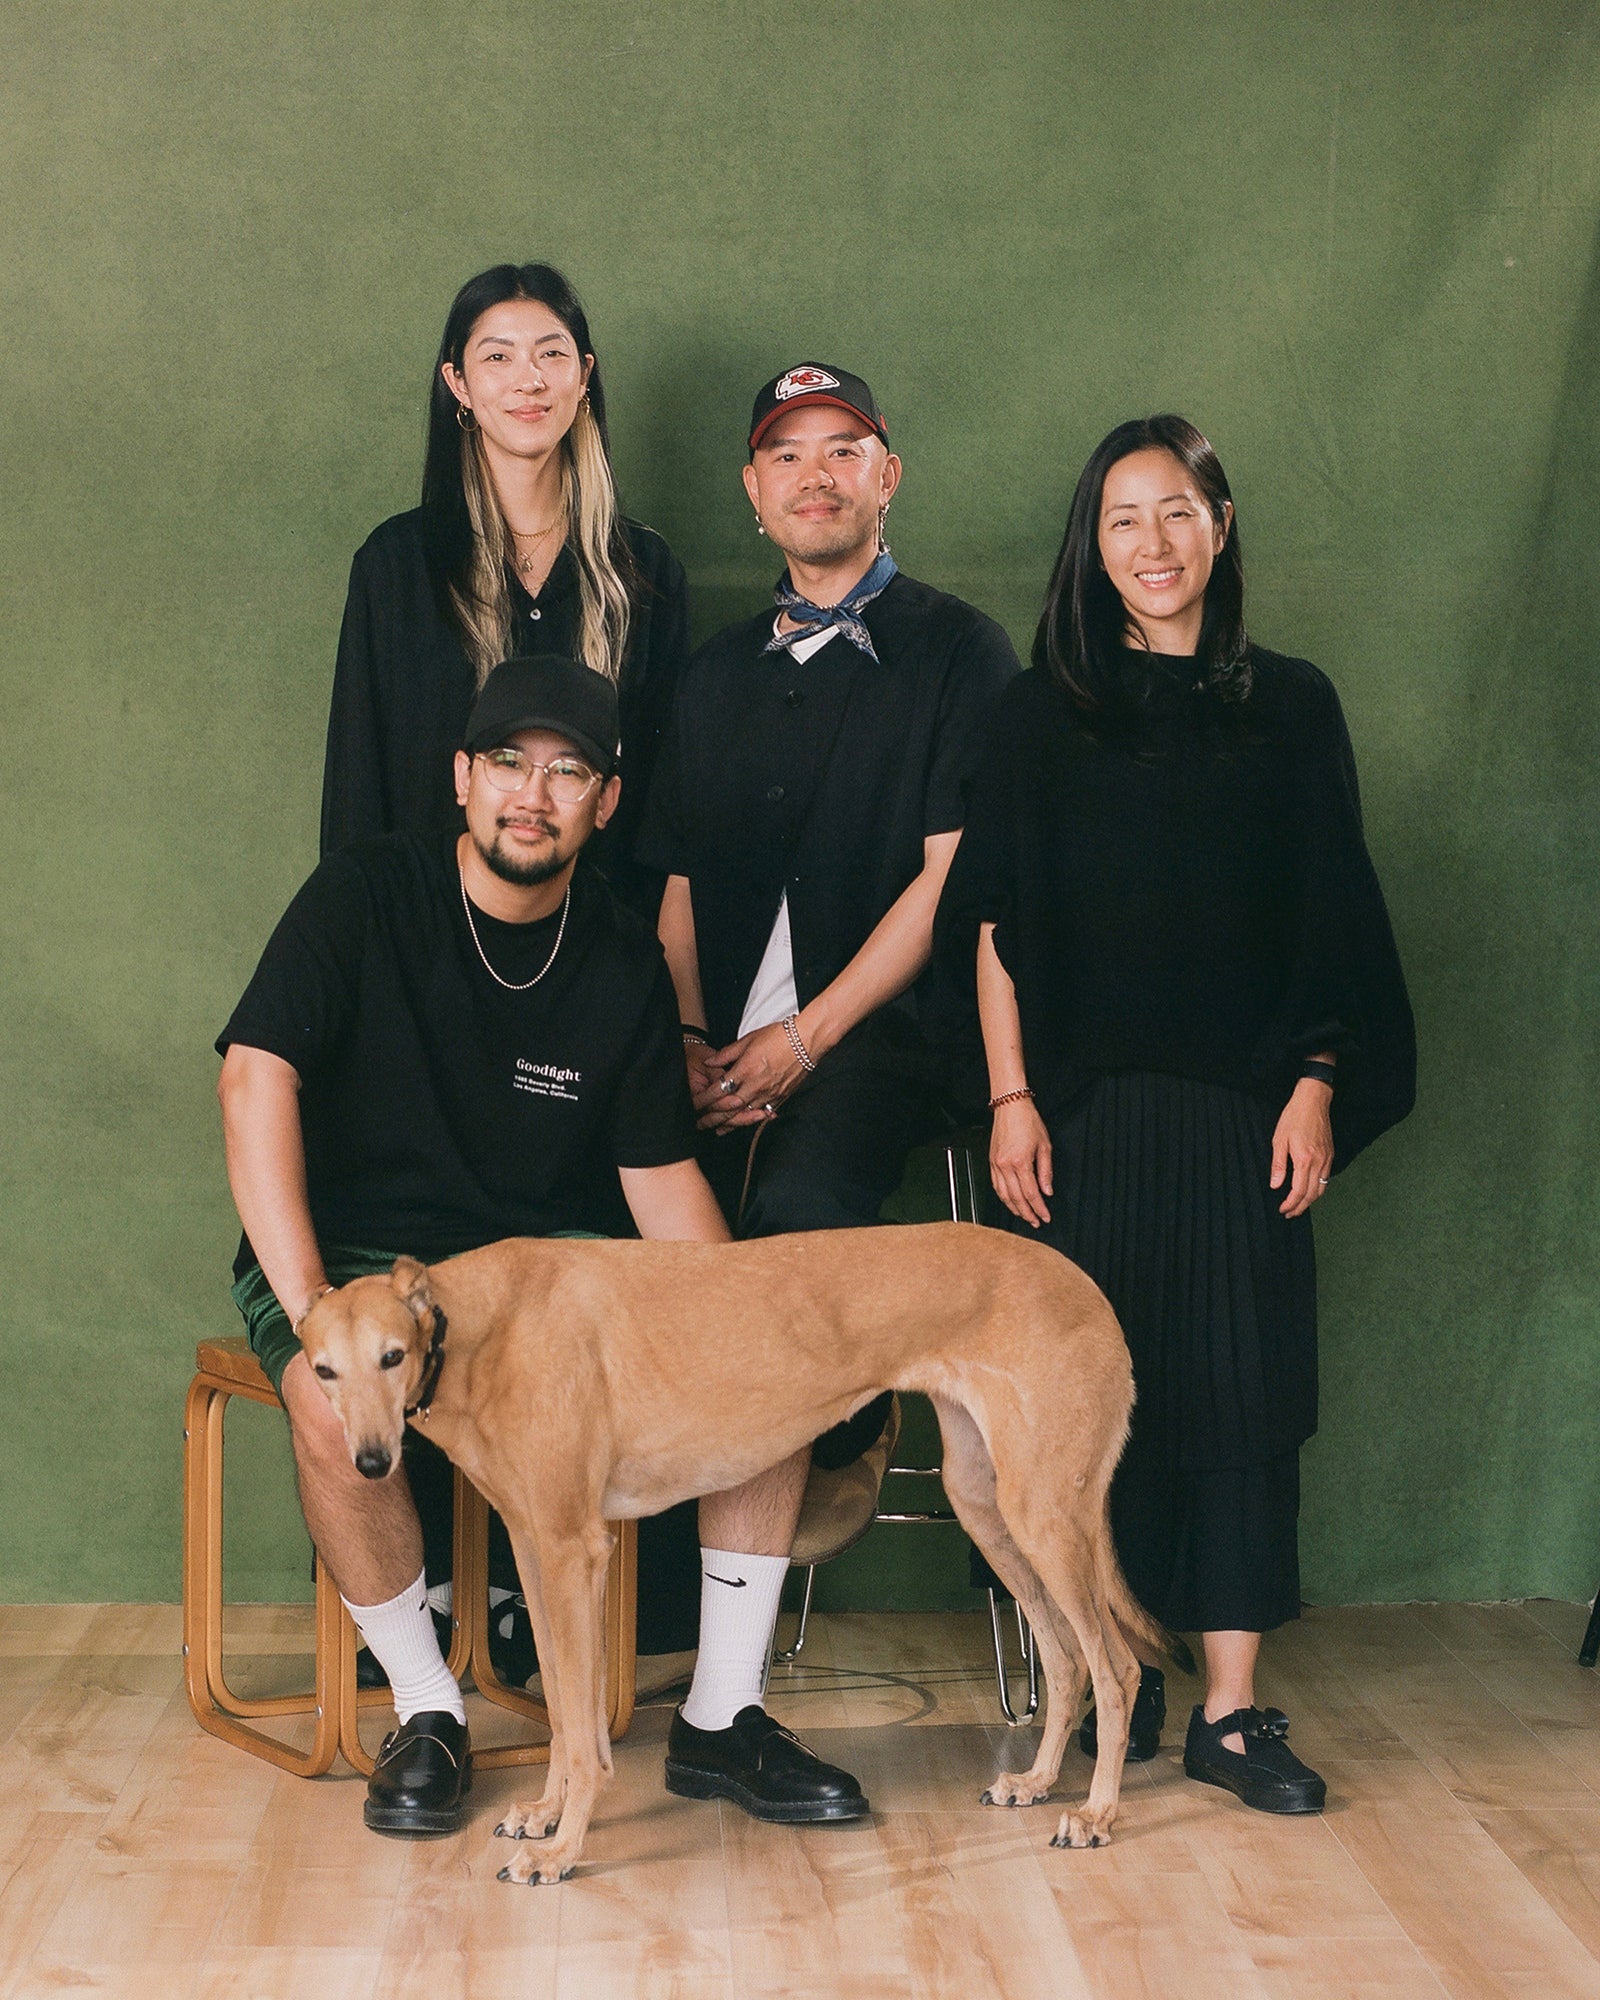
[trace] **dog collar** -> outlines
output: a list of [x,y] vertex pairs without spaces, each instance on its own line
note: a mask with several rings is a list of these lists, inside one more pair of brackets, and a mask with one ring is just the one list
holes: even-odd
[[444,1343],[448,1328],[447,1317],[441,1308],[434,1306],[434,1330],[425,1357],[416,1401],[405,1409],[404,1416],[409,1419],[420,1414],[425,1421],[441,1375],[444,1361]]

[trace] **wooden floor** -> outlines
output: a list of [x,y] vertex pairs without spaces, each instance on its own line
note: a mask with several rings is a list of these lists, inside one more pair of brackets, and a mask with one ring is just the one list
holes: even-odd
[[[1422,1996],[1600,1997],[1600,1680],[1574,1665],[1583,1611],[1542,1603],[1317,1611],[1271,1641],[1261,1697],[1290,1711],[1295,1745],[1330,1781],[1326,1816],[1277,1822],[1184,1778],[1177,1749],[1194,1685],[1174,1678],[1168,1749],[1129,1778],[1115,1843],[1098,1854],[1050,1851],[1054,1809],[1004,1813],[977,1806],[982,1784],[1026,1750],[997,1720],[984,1625],[972,1617],[840,1616],[816,1620],[801,1667],[775,1677],[775,1709],[821,1751],[859,1772],[877,1810],[863,1825],[806,1831],[758,1826],[733,1809],[670,1799],[660,1781],[667,1703],[642,1706],[576,1880],[559,1888],[516,1889],[494,1880],[505,1850],[489,1831],[528,1773],[484,1774],[468,1831],[446,1842],[400,1843],[366,1834],[355,1780],[297,1781],[202,1735],[179,1687],[177,1612],[167,1606],[0,1610],[0,1997],[87,1993],[348,2000],[606,2000],[606,1996],[828,1996],[828,2000],[1131,1997],[1417,2000]],[[301,1611],[263,1608],[239,1615],[256,1682],[292,1685],[307,1624]],[[1061,1789],[1081,1793],[1089,1766],[1071,1749]]]

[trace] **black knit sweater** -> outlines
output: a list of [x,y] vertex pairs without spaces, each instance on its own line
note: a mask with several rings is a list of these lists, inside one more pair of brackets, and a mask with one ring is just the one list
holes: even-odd
[[1003,696],[939,914],[936,946],[945,998],[941,1019],[973,1096],[980,1077],[972,971],[979,923],[994,922],[996,951],[1016,985],[1028,1077],[1048,1121],[1096,1075],[1141,1069],[1231,1086],[1281,1104],[1291,1091],[1301,1058],[1327,1047],[1338,1053],[1333,1125],[1339,1166],[1411,1108],[1416,1052],[1411,1012],[1384,901],[1364,842],[1352,750],[1334,687],[1311,663],[1253,648],[1253,690],[1244,704],[1223,704],[1199,685],[1193,660],[1127,653],[1122,664],[1134,710],[1121,726],[1094,725],[1050,677],[1036,669],[1017,678]]

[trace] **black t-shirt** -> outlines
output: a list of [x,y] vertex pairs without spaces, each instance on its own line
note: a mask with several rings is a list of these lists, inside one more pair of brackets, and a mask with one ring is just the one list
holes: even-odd
[[[320,1242],[396,1250],[435,1260],[506,1236],[577,1229],[633,1234],[616,1169],[657,1167],[693,1157],[694,1135],[673,992],[658,941],[582,861],[574,873],[567,926],[552,960],[561,916],[516,926],[472,910],[483,953],[502,978],[519,984],[550,968],[527,992],[505,991],[485,968],[467,925],[453,839],[396,834],[326,856],[288,908],[216,1047],[239,1043],[275,1053],[298,1071],[310,1204]],[[255,1262],[246,1242],[237,1269]]]
[[699,650],[687,668],[661,750],[637,850],[641,863],[689,879],[708,1029],[717,1042],[732,1039],[784,894],[788,899],[797,995],[802,1007],[837,976],[924,865],[924,838],[963,827],[963,788],[985,741],[988,713],[1019,664],[1003,628],[971,606],[901,574],[862,613],[878,656],[875,662],[839,634],[802,663],[786,648],[763,652],[774,630],[772,610],[720,632]]

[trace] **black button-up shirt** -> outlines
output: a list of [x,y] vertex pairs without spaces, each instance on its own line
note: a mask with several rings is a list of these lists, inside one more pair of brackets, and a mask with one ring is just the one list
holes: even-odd
[[689,878],[708,1031],[717,1042],[732,1040],[784,894],[788,896],[797,996],[802,1007],[838,975],[924,865],[924,840],[963,826],[964,794],[991,705],[1019,665],[1003,628],[968,604],[899,574],[863,614],[879,657],[875,663],[840,634],[802,663],[787,648],[763,653],[774,627],[772,611],[722,631],[697,651],[686,672],[659,758],[637,852],[642,864]]

